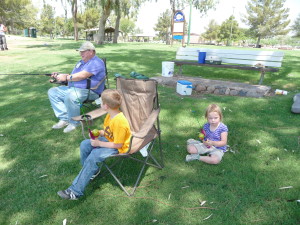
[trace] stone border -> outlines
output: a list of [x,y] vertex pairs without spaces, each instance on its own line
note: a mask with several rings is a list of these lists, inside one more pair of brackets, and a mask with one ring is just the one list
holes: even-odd
[[192,82],[193,86],[193,91],[196,91],[200,93],[207,94],[225,95],[234,96],[254,97],[257,98],[267,96],[269,96],[272,87],[261,85],[253,85],[242,83],[231,82],[227,81],[213,80],[206,79],[193,77],[182,76],[166,77],[161,76],[157,77],[150,77],[155,80],[160,84],[176,87],[178,80],[186,80]]

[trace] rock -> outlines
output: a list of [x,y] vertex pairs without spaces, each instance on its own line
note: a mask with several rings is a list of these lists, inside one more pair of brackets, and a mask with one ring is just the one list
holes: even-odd
[[232,96],[237,96],[238,95],[238,91],[236,90],[231,90],[229,94]]
[[226,91],[226,87],[223,87],[219,89],[219,94],[224,95]]
[[206,91],[206,86],[202,85],[203,84],[198,84],[195,89],[197,92],[201,92]]
[[220,93],[220,89],[215,89],[213,93],[217,95],[221,94]]
[[243,90],[240,90],[238,93],[239,96],[246,96],[247,95],[247,91]]
[[249,91],[248,91],[246,95],[248,97],[257,97],[255,98],[261,97],[261,95],[255,91],[253,90]]
[[165,85],[172,86],[176,86],[177,84],[177,82],[171,79],[167,80],[165,80],[164,83]]
[[211,86],[207,87],[207,92],[209,93],[213,93],[215,91],[215,87],[214,86]]
[[230,88],[227,88],[225,92],[225,95],[229,95],[230,93]]
[[[214,80],[205,79],[197,77],[178,76],[168,77],[159,76],[157,77],[151,77],[151,79],[157,80],[157,82],[163,85],[171,86],[176,88],[178,80],[186,80],[192,82],[194,87],[195,87],[195,91],[203,93],[223,95],[239,96],[256,97],[261,97],[268,96],[272,87],[261,85],[252,85],[244,83],[239,83],[226,81]],[[294,110],[298,111],[297,108]]]

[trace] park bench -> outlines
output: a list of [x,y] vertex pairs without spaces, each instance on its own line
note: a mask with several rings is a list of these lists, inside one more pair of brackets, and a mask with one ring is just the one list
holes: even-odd
[[[259,84],[262,84],[264,77],[265,72],[277,72],[281,66],[284,54],[283,52],[279,51],[267,51],[247,50],[225,49],[210,49],[198,48],[180,47],[177,51],[176,56],[176,60],[172,61],[177,66],[179,66],[179,75],[182,75],[182,65],[204,66],[222,68],[226,68],[246,70],[251,70],[260,71],[260,79]],[[199,52],[206,52],[206,59],[214,58],[219,57],[221,60],[221,65],[205,63],[198,63],[198,58]]]

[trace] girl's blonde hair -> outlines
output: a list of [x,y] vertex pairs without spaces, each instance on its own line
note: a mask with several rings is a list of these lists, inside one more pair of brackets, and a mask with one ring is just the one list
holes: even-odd
[[222,111],[220,107],[216,104],[211,104],[207,107],[205,115],[206,120],[208,118],[208,114],[212,112],[214,112],[218,113],[218,114],[220,117],[220,121],[222,121],[223,117]]
[[108,89],[107,89],[103,91],[101,95],[102,103],[107,105],[109,108],[114,109],[118,109],[120,106],[122,101],[122,97],[119,92],[118,90]]

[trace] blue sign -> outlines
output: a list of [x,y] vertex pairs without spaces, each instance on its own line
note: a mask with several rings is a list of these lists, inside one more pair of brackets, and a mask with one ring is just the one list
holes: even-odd
[[183,38],[183,36],[181,35],[175,35],[174,34],[173,39],[180,40],[184,39]]
[[174,22],[184,22],[184,16],[183,12],[179,11],[177,11],[174,16]]

